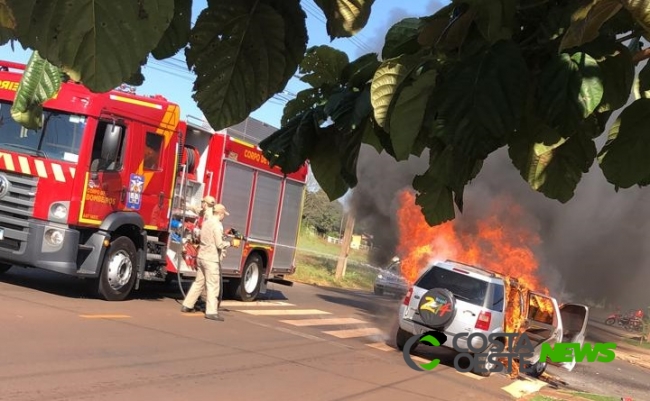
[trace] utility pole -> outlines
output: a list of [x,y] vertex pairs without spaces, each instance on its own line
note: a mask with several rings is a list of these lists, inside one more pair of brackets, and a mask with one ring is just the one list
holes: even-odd
[[347,264],[347,260],[350,248],[355,222],[355,218],[352,212],[348,212],[346,221],[345,230],[341,244],[341,248],[340,255],[338,259],[337,264],[335,278],[338,280],[342,279],[345,275]]

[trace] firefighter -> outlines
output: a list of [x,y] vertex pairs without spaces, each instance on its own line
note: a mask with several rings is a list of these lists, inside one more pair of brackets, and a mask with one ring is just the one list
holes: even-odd
[[206,304],[205,317],[212,320],[221,321],[225,320],[218,314],[218,297],[221,285],[220,264],[225,254],[225,249],[230,246],[229,242],[224,240],[224,233],[222,221],[229,214],[223,205],[215,203],[214,198],[206,199],[207,208],[203,224],[200,231],[200,244],[197,259],[197,275],[183,303],[181,312],[193,312],[196,302],[205,289],[207,299]]

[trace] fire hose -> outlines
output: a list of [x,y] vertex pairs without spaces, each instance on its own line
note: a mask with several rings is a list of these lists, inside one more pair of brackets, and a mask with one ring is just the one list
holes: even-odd
[[[234,228],[230,228],[223,237],[223,240],[230,242],[231,246],[237,248],[240,246],[241,242],[247,239],[242,235]],[[221,261],[219,261],[218,265],[219,270],[220,286],[219,285],[220,290],[218,296],[218,303],[217,308],[219,308],[223,297],[224,288],[223,287],[223,276],[221,266]],[[177,280],[180,291],[185,299],[187,295],[183,288],[182,282],[183,282],[181,273],[179,268],[177,268]],[[178,266],[180,267],[183,256],[184,251],[180,252],[179,262]],[[183,244],[181,238],[181,246]],[[207,297],[207,291],[206,294]]]

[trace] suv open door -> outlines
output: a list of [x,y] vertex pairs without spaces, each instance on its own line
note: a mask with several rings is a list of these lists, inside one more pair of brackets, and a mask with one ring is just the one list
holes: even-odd
[[527,305],[525,319],[525,332],[530,340],[531,344],[534,348],[534,356],[530,359],[532,370],[529,374],[534,377],[539,377],[546,369],[547,364],[546,361],[539,361],[541,354],[541,347],[543,343],[549,343],[552,347],[556,343],[562,341],[562,320],[559,307],[555,299],[543,294],[531,291],[527,297]]
[[[562,321],[562,335],[561,342],[573,343],[577,343],[581,346],[584,344],[589,313],[589,308],[586,306],[581,304],[565,303],[560,306],[560,313]],[[554,364],[566,368],[569,372],[573,370],[576,364],[575,356],[571,362],[565,362]]]

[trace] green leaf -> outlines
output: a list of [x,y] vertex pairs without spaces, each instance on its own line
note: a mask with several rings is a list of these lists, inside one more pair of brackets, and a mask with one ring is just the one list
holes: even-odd
[[241,0],[234,2],[227,0],[212,0],[207,8],[201,12],[191,33],[190,46],[186,51],[188,66],[196,72],[194,99],[214,129],[219,130],[243,121],[252,111],[257,109],[274,94],[282,90],[297,68],[298,62],[294,55],[304,52],[306,45],[301,36],[292,35],[300,26],[304,27],[305,15],[299,8],[298,0],[285,0],[275,9],[271,0]]
[[586,53],[578,52],[571,55],[564,53],[556,56],[544,66],[540,79],[538,97],[538,107],[545,122],[551,127],[563,135],[570,135],[585,118],[595,111],[602,99],[604,90],[600,68],[595,60]]
[[419,59],[409,55],[405,55],[397,58],[384,61],[376,71],[371,84],[371,101],[374,111],[374,117],[378,125],[388,132],[390,115],[395,101],[395,97],[404,81],[413,71],[418,65]]
[[596,60],[600,69],[600,74],[604,91],[601,102],[596,110],[600,113],[616,110],[626,104],[629,99],[635,77],[635,69],[632,55],[628,48],[622,44],[616,43],[614,39],[598,39],[584,46],[584,51]]
[[599,36],[599,32],[602,25],[620,11],[622,7],[621,1],[616,0],[593,0],[587,4],[579,8],[572,16],[572,23],[564,34],[559,47],[560,51],[570,48],[579,46],[585,43],[591,42]]
[[520,132],[514,135],[508,150],[512,161],[522,176],[534,190],[542,193],[546,196],[564,203],[573,198],[575,190],[582,177],[582,173],[587,173],[594,161],[597,151],[590,132],[587,128],[579,131],[567,139],[539,121],[535,121],[534,124],[529,124],[528,131]]
[[307,83],[316,88],[325,85],[334,85],[338,84],[343,71],[349,62],[348,56],[340,50],[324,45],[312,47],[307,50],[304,58],[300,64],[300,74],[304,74],[300,78],[303,82]]
[[420,18],[422,22],[422,27],[418,36],[418,43],[423,47],[435,47],[452,20],[452,13],[456,6],[456,5],[452,3],[445,6],[438,10],[434,15]]
[[444,29],[440,37],[435,44],[435,48],[440,51],[454,51],[462,47],[466,40],[474,22],[475,16],[475,12],[462,7],[456,7],[454,10],[453,16],[448,25]]
[[420,175],[416,175],[413,181],[413,187],[418,193],[415,197],[415,203],[421,208],[425,220],[431,227],[452,220],[456,217],[456,213],[454,209],[454,202],[453,193],[449,185],[447,184],[448,174],[451,169],[453,155],[451,147],[432,147],[429,156],[429,167],[425,173]]
[[0,27],[0,46],[4,45],[12,40],[15,40],[16,38],[14,31],[3,27]]
[[285,56],[287,60],[284,73],[284,79],[280,82],[278,91],[283,90],[289,81],[295,74],[299,64],[303,59],[305,54],[308,38],[306,23],[306,15],[300,4],[300,0],[260,0],[267,3],[278,11],[283,17],[285,22],[284,26]]
[[145,78],[141,71],[140,67],[137,72],[124,82],[126,84],[136,86],[140,86],[144,83],[145,79]]
[[279,165],[283,173],[288,174],[295,172],[301,167],[314,151],[319,141],[320,132],[319,125],[319,119],[320,109],[312,109],[292,119],[284,126],[260,142],[259,146],[262,150],[265,157],[269,162],[272,167]]
[[517,0],[493,0],[489,1],[477,0],[460,0],[453,3],[465,3],[469,4],[476,14],[475,21],[483,37],[491,43],[495,43],[501,40],[506,40],[512,37],[515,13],[517,4]]
[[341,73],[341,83],[354,88],[360,88],[366,85],[373,77],[377,69],[381,63],[378,59],[378,55],[375,53],[369,53],[360,57],[346,66]]
[[379,153],[384,149],[378,136],[376,132],[376,128],[374,125],[374,119],[369,118],[363,123],[362,130],[362,142],[371,146]]
[[11,8],[7,5],[6,0],[0,0],[0,28],[4,29],[11,30],[15,29],[16,25],[16,21],[13,14]]
[[341,175],[342,165],[340,158],[331,156],[338,154],[338,150],[333,140],[329,140],[321,140],[318,144],[319,151],[314,154],[309,160],[312,172],[319,185],[327,195],[330,201],[334,201],[342,196],[350,189]]
[[420,45],[418,42],[420,31],[424,25],[424,21],[419,18],[405,18],[390,27],[386,34],[382,54],[384,60],[398,57],[403,54],[412,54],[417,53],[420,49]]
[[313,0],[324,13],[327,20],[326,28],[331,40],[338,38],[351,37],[365,27],[370,15],[374,0]]
[[13,119],[26,128],[36,130],[41,128],[42,124],[42,104],[48,99],[54,96],[60,90],[62,79],[62,71],[57,67],[42,58],[38,52],[34,51],[30,57],[20,82],[18,86],[14,102],[11,108],[11,114]]
[[481,161],[469,159],[463,155],[456,152],[452,146],[445,146],[439,141],[431,145],[429,167],[424,174],[416,176],[413,181],[413,187],[418,193],[416,197],[416,204],[420,206],[427,222],[431,226],[440,224],[455,218],[454,201],[462,213],[463,206],[463,193],[465,184],[477,175],[482,165]]
[[600,166],[608,182],[620,188],[628,188],[641,182],[650,175],[650,163],[648,157],[650,153],[650,132],[647,128],[650,124],[650,99],[643,98],[635,101],[621,112],[610,130],[607,141],[598,156]]
[[297,93],[296,97],[287,102],[284,108],[283,115],[281,121],[281,125],[284,126],[295,117],[302,114],[316,106],[325,103],[326,101],[320,88],[308,88]]
[[174,15],[170,24],[164,33],[162,38],[156,47],[152,52],[153,57],[159,60],[165,59],[173,56],[181,49],[185,47],[188,42],[191,28],[192,4],[192,0],[174,0]]
[[43,58],[60,67],[75,81],[80,81],[91,90],[97,92],[106,92],[118,86],[137,72],[141,62],[158,43],[173,17],[174,9],[174,0],[151,0],[129,1],[99,0],[51,0],[47,1],[31,0],[5,0],[14,13],[17,25],[17,35],[22,45],[38,51]]
[[507,137],[518,128],[523,108],[522,100],[528,90],[528,72],[526,64],[517,45],[511,41],[500,41],[486,50],[462,62],[444,73],[434,95],[437,103],[438,117],[442,122],[442,135],[447,143],[453,144],[456,151],[475,159],[484,159],[493,151],[504,145]]
[[646,32],[650,32],[650,3],[646,0],[619,0],[625,8],[629,11],[631,15],[636,21],[640,25],[644,28]]
[[438,74],[436,70],[428,70],[415,79],[413,82],[403,88],[397,96],[397,100],[393,111],[389,117],[389,131],[397,161],[409,159],[415,140],[420,132],[425,115],[426,108],[437,79]]
[[636,89],[637,93],[637,98],[650,98],[650,63],[646,61],[646,63],[643,68],[639,72],[637,80],[638,80]]

